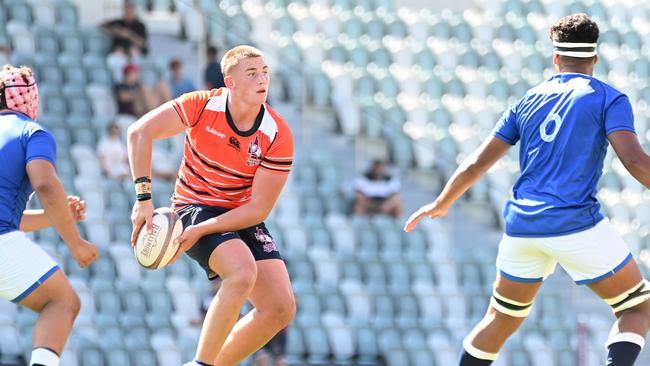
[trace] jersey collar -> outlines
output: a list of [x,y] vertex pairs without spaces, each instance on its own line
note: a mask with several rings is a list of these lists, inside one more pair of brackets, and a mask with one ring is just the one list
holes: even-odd
[[255,119],[255,121],[253,125],[250,129],[246,131],[242,131],[238,129],[233,120],[230,112],[228,106],[228,100],[226,99],[225,109],[227,122],[231,129],[238,135],[242,137],[248,137],[254,134],[259,128],[262,122],[264,116],[265,110],[265,106],[261,104],[259,112]]

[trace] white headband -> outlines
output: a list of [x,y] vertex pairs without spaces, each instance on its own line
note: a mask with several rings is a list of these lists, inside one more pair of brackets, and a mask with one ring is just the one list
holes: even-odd
[[581,43],[557,42],[553,41],[554,48],[554,52],[559,55],[572,57],[583,58],[587,58],[595,56],[597,53],[596,48],[598,43]]

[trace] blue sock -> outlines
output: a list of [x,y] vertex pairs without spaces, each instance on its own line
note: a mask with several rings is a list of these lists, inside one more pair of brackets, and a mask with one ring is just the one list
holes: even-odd
[[463,349],[462,353],[461,354],[458,366],[487,366],[491,365],[493,361],[491,360],[486,360],[477,358],[471,355],[465,350]]
[[608,351],[607,360],[606,366],[632,366],[637,358],[641,350],[641,346],[635,343],[622,341],[623,342],[619,342],[613,343],[608,347]]

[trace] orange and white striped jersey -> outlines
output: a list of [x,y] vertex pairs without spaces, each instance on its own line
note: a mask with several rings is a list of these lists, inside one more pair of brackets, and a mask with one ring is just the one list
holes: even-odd
[[253,177],[258,168],[281,174],[290,174],[293,158],[293,139],[290,129],[282,117],[267,104],[262,106],[252,128],[246,132],[238,130],[231,117],[227,107],[228,89],[221,88],[208,91],[198,91],[185,94],[173,100],[172,104],[186,128],[183,159],[179,172],[172,201],[174,205],[199,204],[229,208],[235,208],[249,201],[251,197]]

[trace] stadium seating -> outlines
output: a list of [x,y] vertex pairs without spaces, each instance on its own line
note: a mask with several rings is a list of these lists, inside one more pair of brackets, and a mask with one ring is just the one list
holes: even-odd
[[[547,32],[549,20],[569,12],[588,10],[601,23],[603,54],[595,72],[631,95],[637,117],[637,128],[644,146],[650,143],[647,133],[650,63],[647,58],[650,12],[644,2],[579,1],[570,5],[554,0],[484,2],[485,12],[472,8],[462,12],[398,9],[391,0],[268,1],[200,1],[194,1],[205,24],[208,42],[224,47],[251,40],[266,46],[265,52],[288,66],[280,72],[289,102],[339,114],[331,126],[350,138],[382,140],[393,163],[407,171],[435,171],[448,178],[459,161],[481,143],[506,105],[552,72]],[[301,152],[284,195],[267,223],[287,261],[298,300],[299,312],[288,333],[287,358],[290,365],[448,365],[454,362],[462,337],[485,310],[494,276],[494,248],[484,248],[460,256],[445,228],[432,224],[405,236],[390,218],[349,219],[346,196],[341,192],[338,157]],[[210,287],[203,272],[194,262],[184,259],[165,270],[145,271],[135,263],[129,243],[132,186],[102,179],[93,147],[113,118],[123,127],[133,122],[131,117],[117,116],[112,90],[115,80],[105,62],[111,40],[96,27],[81,27],[76,3],[66,0],[40,2],[12,0],[0,4],[1,37],[11,42],[11,62],[33,67],[39,79],[42,121],[54,134],[59,146],[57,170],[69,192],[79,194],[88,202],[88,220],[79,228],[101,247],[102,257],[88,269],[80,269],[52,228],[32,236],[63,265],[81,296],[83,307],[61,365],[177,365],[193,357],[198,330],[189,323],[199,316],[199,303]],[[523,333],[508,343],[497,365],[574,365],[576,319],[564,316],[560,293],[551,291],[541,296]],[[600,197],[612,221],[639,255],[650,251],[648,196],[611,154],[606,160]],[[35,314],[12,304],[0,304],[0,362],[28,356]],[[491,207],[497,217],[518,169],[515,148],[469,195],[473,202]],[[143,0],[136,3],[143,12],[171,12],[189,6],[183,1]],[[163,76],[159,62],[146,60],[141,71],[144,82],[152,85]],[[589,340],[590,355],[601,348],[602,322],[589,322],[594,339]],[[155,205],[167,205],[172,185],[156,186]]]

